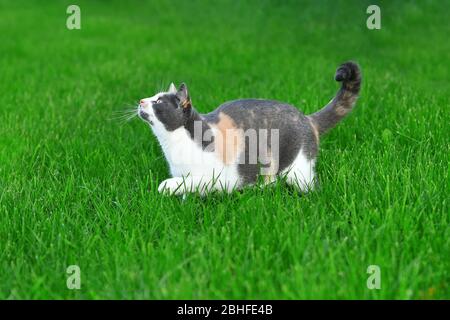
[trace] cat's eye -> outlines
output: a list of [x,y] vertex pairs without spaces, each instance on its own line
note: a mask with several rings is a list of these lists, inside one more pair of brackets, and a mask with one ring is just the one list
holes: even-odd
[[157,99],[155,103],[158,104],[164,102],[160,99],[158,99],[158,101]]

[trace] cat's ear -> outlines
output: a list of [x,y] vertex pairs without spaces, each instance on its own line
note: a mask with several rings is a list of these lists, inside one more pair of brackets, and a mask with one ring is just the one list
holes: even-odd
[[172,82],[169,87],[168,92],[172,94],[175,94],[177,91],[176,87],[173,82]]
[[189,94],[188,89],[185,83],[182,83],[179,88],[176,94],[177,96],[180,100],[180,105],[185,109],[189,108],[193,105],[191,105],[191,100]]

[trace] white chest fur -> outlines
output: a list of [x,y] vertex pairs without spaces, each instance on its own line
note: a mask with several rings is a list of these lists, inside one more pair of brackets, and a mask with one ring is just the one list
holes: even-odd
[[192,139],[186,129],[182,127],[170,132],[164,132],[164,134],[156,134],[164,153],[165,157],[169,164],[171,175],[174,177],[185,177],[189,176],[211,178],[227,181],[231,180],[235,181],[238,179],[237,164],[225,165],[216,152],[210,152],[204,151],[200,145]]

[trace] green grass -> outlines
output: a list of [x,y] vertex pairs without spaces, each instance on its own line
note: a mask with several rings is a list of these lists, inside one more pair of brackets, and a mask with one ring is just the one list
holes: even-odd
[[[449,67],[448,14],[439,1],[381,2],[382,30],[372,32],[366,28],[366,7],[373,1],[242,1],[116,2],[77,1],[81,8],[82,30],[66,30],[66,7],[74,1],[0,1],[1,54],[0,143],[0,299],[37,298],[257,298],[392,299],[450,298],[449,161]],[[244,97],[272,98],[292,103],[308,114],[325,105],[339,87],[332,79],[337,65],[351,58],[362,65],[364,80],[361,97],[353,113],[322,140],[318,166],[319,188],[306,195],[299,195],[281,184],[262,190],[250,189],[228,195],[215,194],[208,197],[165,197],[157,194],[157,185],[169,175],[157,142],[146,125],[137,119],[126,123],[111,119],[118,112],[174,82],[187,81],[195,107],[207,113],[224,101]],[[66,289],[66,267],[73,264],[81,266],[81,290]],[[366,289],[367,267],[372,264],[381,266],[381,290]]]

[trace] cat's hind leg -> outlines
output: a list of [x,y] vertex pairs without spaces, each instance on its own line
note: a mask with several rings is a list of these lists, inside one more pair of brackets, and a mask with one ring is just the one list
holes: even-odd
[[313,189],[315,181],[315,159],[308,159],[301,149],[297,156],[291,165],[280,174],[285,177],[287,183],[297,188],[303,192],[307,192]]

